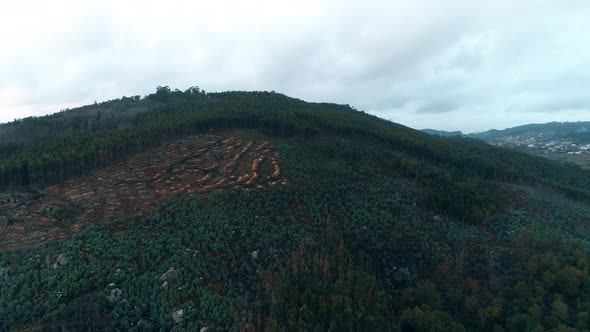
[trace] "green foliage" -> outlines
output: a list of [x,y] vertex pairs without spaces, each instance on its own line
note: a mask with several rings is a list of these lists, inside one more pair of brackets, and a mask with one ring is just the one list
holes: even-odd
[[[385,149],[403,155],[398,168],[403,172],[418,176],[424,185],[445,192],[449,189],[469,195],[474,193],[473,185],[478,186],[483,181],[496,181],[527,182],[545,185],[577,198],[590,200],[590,177],[579,167],[554,163],[541,158],[491,146],[479,141],[460,137],[445,139],[433,136],[392,123],[342,105],[319,103],[308,103],[272,92],[236,92],[206,93],[196,87],[183,92],[165,87],[158,87],[157,91],[145,99],[125,98],[121,101],[114,101],[114,105],[129,103],[145,104],[141,112],[131,112],[133,123],[129,126],[109,126],[97,131],[67,131],[52,129],[55,124],[51,117],[22,120],[35,123],[33,132],[47,132],[42,136],[8,135],[9,141],[11,137],[30,137],[21,149],[10,146],[0,150],[0,185],[11,185],[58,182],[103,166],[123,155],[143,150],[168,140],[194,133],[201,133],[211,129],[255,128],[272,135],[284,137],[299,135],[308,138],[331,134],[340,134],[350,138],[376,141]],[[488,202],[488,196],[498,195],[492,190],[475,190],[478,198],[473,202],[462,197],[440,198],[435,192],[428,203],[437,205],[441,209],[460,209],[465,206],[471,219],[481,219],[494,213],[496,206]],[[97,111],[99,125],[105,117]],[[408,160],[415,160],[410,168]],[[20,128],[25,125],[11,125]]]
[[[4,150],[0,163],[3,185],[54,182],[101,167],[117,158],[189,134],[224,130],[253,139],[271,140],[278,149],[281,166],[290,184],[267,191],[228,191],[189,197],[178,197],[161,203],[150,217],[108,221],[85,229],[69,239],[0,254],[0,331],[40,327],[50,330],[197,330],[209,326],[209,331],[308,330],[497,331],[588,330],[590,306],[590,209],[585,200],[590,182],[587,172],[461,138],[438,139],[339,105],[306,103],[274,93],[252,92],[205,93],[197,87],[182,92],[161,86],[155,94],[133,102],[159,106],[137,113],[129,126],[44,136],[43,141],[32,138],[17,148]],[[171,313],[183,309],[184,321],[175,324]],[[68,259],[66,265],[54,264],[61,253]],[[161,279],[172,266],[178,275]],[[580,202],[564,197],[562,193],[576,196]],[[258,131],[235,131],[251,127]]]
[[446,312],[438,311],[423,310],[416,306],[414,309],[406,309],[401,316],[401,320],[403,324],[407,325],[411,330],[419,332],[426,332],[465,331],[464,326],[451,318]]
[[376,278],[354,263],[350,254],[342,241],[333,258],[325,254],[326,246],[315,249],[304,244],[291,256],[286,266],[270,276],[269,285],[278,284],[277,290],[270,288],[272,298],[267,330],[312,330],[331,331],[354,330],[391,330],[392,326],[388,316],[387,299],[385,291],[381,289]]

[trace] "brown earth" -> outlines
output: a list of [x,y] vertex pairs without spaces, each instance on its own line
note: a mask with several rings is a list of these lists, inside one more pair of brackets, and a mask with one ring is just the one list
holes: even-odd
[[[59,239],[66,239],[89,224],[102,222],[109,219],[149,215],[158,201],[177,194],[194,195],[229,188],[240,190],[265,189],[280,184],[284,185],[288,182],[283,178],[277,153],[270,142],[263,141],[256,144],[236,138],[211,135],[201,135],[188,138],[122,159],[113,165],[98,171],[92,175],[74,178],[61,185],[52,186],[36,190],[28,189],[20,193],[12,193],[3,195],[16,197],[13,201],[0,204],[0,250],[22,247]],[[270,167],[260,167],[264,163],[271,163]]]

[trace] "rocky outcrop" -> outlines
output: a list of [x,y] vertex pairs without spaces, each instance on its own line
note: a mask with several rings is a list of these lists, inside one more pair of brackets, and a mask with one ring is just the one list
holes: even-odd
[[68,260],[65,254],[61,253],[56,258],[54,263],[53,264],[53,268],[56,269],[60,267],[65,266],[68,262]]
[[175,323],[180,323],[184,321],[184,310],[181,309],[174,312],[173,311],[172,317]]
[[170,268],[170,269],[160,276],[160,280],[163,281],[174,280],[178,278],[179,271],[177,270],[173,267]]
[[122,290],[118,288],[115,288],[111,290],[110,293],[109,297],[108,297],[111,302],[113,302],[117,300],[121,297],[122,293]]

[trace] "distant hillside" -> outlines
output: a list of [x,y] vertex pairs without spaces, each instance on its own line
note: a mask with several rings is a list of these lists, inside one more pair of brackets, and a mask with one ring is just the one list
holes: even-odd
[[542,134],[551,139],[569,137],[575,138],[579,136],[582,137],[586,137],[590,131],[590,121],[581,122],[554,122],[542,124],[529,124],[501,130],[490,130],[485,132],[469,134],[472,137],[487,140],[492,140],[499,139],[511,136],[526,135],[535,135]]
[[432,135],[372,116],[343,104],[311,103],[271,91],[205,93],[196,87],[183,91],[161,87],[144,98],[126,98],[8,124],[0,151],[0,331],[379,331],[587,331],[590,321],[590,171],[461,136],[443,137]]
[[446,131],[431,129],[421,129],[421,131],[431,135],[443,136],[444,137],[463,136],[463,133],[460,131]]
[[581,166],[590,170],[590,122],[553,122],[544,124],[532,124],[501,130],[491,130],[483,133],[469,134],[470,137],[478,138],[495,145],[511,148],[524,152],[545,157],[549,159],[570,162]]

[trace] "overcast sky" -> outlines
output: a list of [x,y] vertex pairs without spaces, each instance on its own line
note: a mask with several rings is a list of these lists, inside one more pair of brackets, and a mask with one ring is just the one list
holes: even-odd
[[3,3],[0,17],[0,122],[58,111],[62,109],[129,95],[152,93],[159,84],[181,89],[196,85],[208,91],[237,90],[272,90],[305,100],[344,103],[413,128],[430,128],[471,132],[536,122],[590,120],[590,0],[544,1],[523,0],[497,1],[450,0],[376,1],[198,1],[12,1]]

